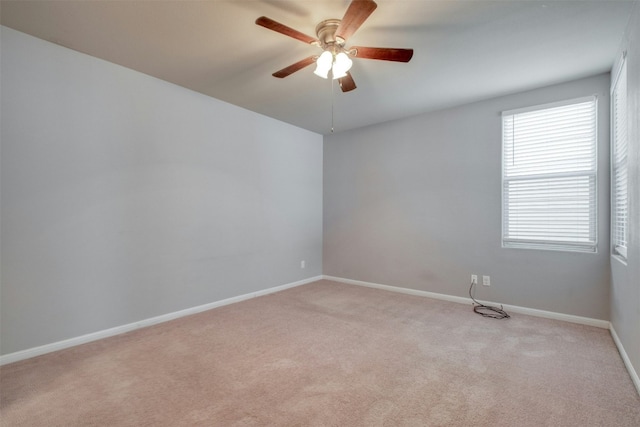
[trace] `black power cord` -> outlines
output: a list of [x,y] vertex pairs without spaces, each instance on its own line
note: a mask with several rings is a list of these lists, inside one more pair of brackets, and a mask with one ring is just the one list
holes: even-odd
[[469,295],[473,302],[473,308],[474,312],[483,316],[491,318],[500,319],[510,318],[510,316],[507,312],[503,310],[503,306],[501,304],[500,308],[495,307],[482,304],[475,300],[472,294],[472,290],[475,283],[472,280],[469,290]]

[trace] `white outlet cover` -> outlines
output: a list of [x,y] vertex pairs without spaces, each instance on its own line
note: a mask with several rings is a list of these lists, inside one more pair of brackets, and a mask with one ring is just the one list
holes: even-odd
[[490,276],[483,276],[483,285],[486,286],[490,286]]

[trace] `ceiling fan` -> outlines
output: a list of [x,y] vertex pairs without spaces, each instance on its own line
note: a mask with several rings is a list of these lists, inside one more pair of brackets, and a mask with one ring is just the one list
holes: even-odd
[[334,79],[338,79],[342,91],[346,92],[356,89],[356,84],[349,70],[352,64],[352,58],[374,59],[388,61],[409,62],[413,55],[413,49],[369,47],[354,46],[350,48],[345,47],[346,42],[358,29],[378,6],[373,0],[352,0],[342,19],[330,19],[320,22],[316,28],[317,39],[264,16],[257,19],[256,24],[306,43],[320,47],[324,51],[319,55],[310,56],[273,73],[273,77],[284,78],[316,62],[315,74],[326,79],[330,70]]

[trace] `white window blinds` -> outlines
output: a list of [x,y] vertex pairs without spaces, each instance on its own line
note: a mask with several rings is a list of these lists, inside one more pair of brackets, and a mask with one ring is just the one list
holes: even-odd
[[503,112],[503,246],[527,248],[595,252],[597,241],[596,206],[596,97],[588,97],[556,104]]
[[627,125],[627,82],[626,61],[623,60],[622,66],[612,89],[611,105],[612,115],[612,175],[611,179],[612,185],[612,221],[611,236],[614,253],[626,258],[627,254],[628,224],[628,198],[627,175],[628,164],[627,149],[628,142]]

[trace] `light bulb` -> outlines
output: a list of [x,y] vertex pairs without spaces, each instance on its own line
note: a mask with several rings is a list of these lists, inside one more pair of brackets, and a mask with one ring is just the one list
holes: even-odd
[[333,60],[333,55],[328,51],[324,51],[316,61],[317,66],[314,73],[320,77],[324,78],[328,78],[328,73],[331,68]]
[[336,79],[341,78],[346,76],[347,71],[349,71],[352,66],[352,61],[345,52],[341,52],[336,55],[332,70],[333,78]]

